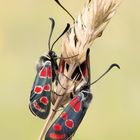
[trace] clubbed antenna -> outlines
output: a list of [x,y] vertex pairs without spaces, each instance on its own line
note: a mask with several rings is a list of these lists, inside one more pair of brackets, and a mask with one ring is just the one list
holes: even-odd
[[55,22],[53,18],[50,17],[49,19],[51,20],[52,24],[51,25],[51,29],[48,41],[48,45],[50,51],[51,48],[51,45],[50,44],[53,31],[55,26]]
[[75,20],[74,18],[70,13],[58,0],[57,0],[53,0],[67,13],[73,20],[74,22]]
[[49,52],[50,51],[54,50],[53,49],[53,47],[58,40],[65,34],[70,27],[70,25],[68,22],[66,27],[60,36],[56,39],[52,45],[51,44],[51,40],[53,31],[55,26],[55,22],[53,18],[50,17],[49,19],[51,20],[52,24],[51,25],[51,29],[48,41]]
[[54,44],[67,32],[70,27],[70,24],[68,22],[66,27],[60,36],[56,39],[52,45],[50,50],[52,51],[53,49]]
[[111,65],[100,77],[89,85],[89,86],[94,84],[107,74],[112,68],[117,67],[119,70],[120,68],[121,67],[117,64],[115,63]]

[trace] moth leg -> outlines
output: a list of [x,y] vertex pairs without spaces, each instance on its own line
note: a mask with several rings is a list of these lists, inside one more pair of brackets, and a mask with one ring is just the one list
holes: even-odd
[[63,73],[61,74],[66,77],[68,80],[73,81],[72,79],[68,77]]
[[55,91],[51,91],[58,96],[64,96],[64,94],[61,95],[55,92]]

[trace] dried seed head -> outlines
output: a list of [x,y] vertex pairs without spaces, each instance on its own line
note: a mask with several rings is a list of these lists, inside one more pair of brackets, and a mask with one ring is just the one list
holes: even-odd
[[[73,63],[81,63],[85,60],[86,54],[87,49],[91,46],[93,42],[97,37],[101,36],[102,33],[112,17],[113,17],[119,5],[120,1],[118,0],[94,0],[94,2],[91,0],[87,0],[82,11],[79,15],[75,23],[67,32],[64,37],[62,43],[62,56],[66,58],[69,57],[73,57],[71,59],[67,59],[66,62],[70,64]],[[80,54],[78,56],[74,57],[72,56],[78,55],[76,54]]]

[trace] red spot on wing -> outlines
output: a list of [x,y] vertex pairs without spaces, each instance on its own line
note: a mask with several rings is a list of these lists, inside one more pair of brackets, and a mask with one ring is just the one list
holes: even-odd
[[62,130],[62,126],[59,124],[57,123],[53,125],[53,129],[56,131],[61,131]]
[[60,117],[64,120],[66,120],[68,118],[68,114],[65,112],[63,112]]
[[62,134],[50,133],[49,137],[55,140],[63,140],[65,138],[65,134]]
[[33,103],[33,105],[36,110],[41,111],[42,108],[40,107],[36,101]]
[[48,78],[52,78],[52,67],[50,65],[47,69],[47,76]]
[[40,78],[46,78],[47,74],[47,70],[46,67],[43,67],[40,72],[39,74]]
[[83,73],[84,78],[89,78],[88,75],[89,75],[89,71],[87,65],[89,65],[90,62],[88,57],[86,60],[87,61],[84,61],[82,65],[83,65],[82,71],[82,75]]
[[50,91],[50,85],[48,84],[47,83],[44,87],[44,91]]
[[65,61],[62,59],[61,58],[59,65],[58,73],[64,73],[64,71]]
[[71,129],[74,127],[74,123],[72,119],[69,119],[65,121],[66,128],[67,127]]
[[41,94],[43,89],[41,86],[35,86],[34,91],[36,94]]
[[40,98],[40,102],[44,104],[45,105],[49,104],[47,103],[49,102],[47,97],[44,96]]
[[76,104],[79,99],[77,95],[70,103],[71,108],[72,107]]
[[73,109],[75,112],[79,112],[81,108],[81,102],[78,97],[77,95],[70,103],[70,105]]
[[73,108],[75,112],[79,112],[81,108],[81,102],[80,101],[76,103],[73,107]]
[[84,68],[82,72],[84,77],[85,78],[86,78],[88,74],[87,69],[88,68]]

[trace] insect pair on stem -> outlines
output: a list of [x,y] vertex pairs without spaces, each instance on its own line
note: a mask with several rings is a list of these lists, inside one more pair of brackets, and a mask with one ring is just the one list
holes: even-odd
[[[32,113],[37,116],[43,119],[46,119],[49,114],[51,105],[51,94],[50,94],[52,91],[52,84],[55,80],[56,84],[58,83],[64,88],[59,80],[58,75],[58,70],[57,59],[62,59],[60,60],[68,59],[70,58],[64,58],[58,57],[54,51],[53,52],[53,48],[55,44],[68,30],[70,26],[70,24],[68,24],[60,36],[54,41],[52,45],[51,44],[51,39],[53,31],[55,26],[55,22],[53,18],[50,18],[52,24],[51,26],[51,30],[48,41],[48,48],[49,50],[47,54],[40,57],[37,65],[36,66],[37,73],[36,76],[32,89],[30,97],[30,102],[29,107]],[[58,0],[55,0],[57,3],[59,5],[74,19],[68,11],[62,6]],[[73,57],[75,57],[74,55]],[[62,67],[64,67],[63,65]]]
[[[70,101],[61,114],[56,120],[50,127],[46,134],[45,139],[48,140],[54,139],[57,140],[69,140],[74,134],[81,122],[85,114],[92,99],[92,95],[90,92],[90,86],[95,83],[105,75],[109,71],[115,66],[119,68],[120,67],[116,64],[112,64],[107,71],[103,74],[96,80],[92,83],[90,83],[90,64],[89,51],[88,49],[86,60],[76,68],[71,77],[65,77],[69,80],[73,80],[77,75],[77,79],[81,79],[85,81],[85,83],[81,86],[79,88],[75,87],[73,93],[75,94],[70,94],[71,101]],[[47,118],[49,114],[51,106],[51,101],[52,103],[51,97],[54,93],[58,96],[64,96],[57,93],[53,92],[52,85],[55,81],[55,84],[59,84],[60,85],[62,89],[66,89],[61,83],[59,79],[59,74],[63,74],[63,76],[65,76],[62,69],[61,73],[59,70],[60,66],[63,70],[65,67],[68,71],[69,65],[65,63],[65,59],[70,59],[68,58],[57,57],[56,53],[52,50],[54,45],[59,39],[64,34],[69,30],[70,25],[68,23],[64,31],[64,32],[55,40],[51,47],[50,43],[55,23],[53,19],[51,18],[50,18],[52,25],[48,43],[49,51],[47,55],[45,56],[41,56],[39,60],[39,62],[37,66],[37,73],[33,86],[31,93],[30,100],[30,104],[29,106],[31,111],[37,116],[43,119]],[[69,15],[73,18],[69,12],[58,2],[60,1],[55,0]],[[60,59],[59,67],[57,64],[57,59]],[[53,110],[56,111],[58,110]]]
[[[88,81],[82,86],[78,89],[74,91],[74,97],[67,105],[60,115],[50,127],[47,132],[45,136],[45,140],[69,140],[72,138],[76,131],[83,119],[86,113],[90,103],[92,99],[92,94],[90,91],[90,87],[91,85],[96,83],[99,80],[106,74],[114,67],[120,67],[116,64],[112,64],[99,78],[92,83],[90,85],[90,69],[86,72],[88,72],[86,76],[87,76]],[[89,65],[89,53],[86,58],[85,68],[87,68],[87,65]]]
[[[33,85],[30,97],[30,103],[29,107],[32,113],[43,119],[46,119],[50,111],[51,104],[51,100],[52,84],[54,82],[58,83],[64,88],[59,80],[58,75],[59,75],[58,70],[57,59],[62,59],[60,60],[68,59],[70,58],[65,58],[57,57],[56,53],[53,51],[52,50],[54,45],[61,36],[68,30],[70,25],[68,23],[67,26],[63,32],[56,40],[52,45],[51,47],[50,42],[55,23],[53,19],[51,17],[50,20],[52,21],[52,25],[50,34],[48,43],[49,51],[47,55],[45,56],[41,56],[39,59],[39,61],[36,67],[37,71],[36,77]],[[64,63],[63,65],[60,67],[64,67]],[[58,95],[57,92],[56,94]],[[74,55],[73,57],[75,57]],[[55,93],[54,91],[53,93]]]

